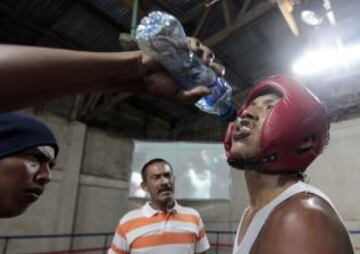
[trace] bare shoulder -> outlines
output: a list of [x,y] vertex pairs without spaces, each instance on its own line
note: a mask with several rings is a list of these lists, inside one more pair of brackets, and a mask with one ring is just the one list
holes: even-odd
[[343,254],[353,253],[351,243],[346,229],[337,214],[327,202],[318,196],[308,193],[300,193],[285,201],[274,210],[268,219],[259,235],[254,247],[257,251],[251,253],[269,253],[265,250],[273,249],[272,253],[294,253],[310,253]]
[[330,205],[326,201],[319,197],[313,194],[307,193],[300,193],[285,201],[275,209],[269,218],[268,223],[271,224],[275,224],[280,226],[287,230],[298,229],[296,230],[307,229],[310,225],[312,231],[317,231],[330,230],[334,226],[342,226],[342,222]]

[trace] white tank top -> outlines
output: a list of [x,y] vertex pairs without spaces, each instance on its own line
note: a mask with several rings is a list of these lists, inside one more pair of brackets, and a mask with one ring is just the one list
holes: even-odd
[[239,242],[239,233],[243,218],[244,214],[241,219],[236,235],[234,242],[233,250],[233,254],[249,254],[254,243],[256,239],[267,219],[275,207],[292,196],[299,193],[304,192],[314,194],[325,200],[334,210],[340,218],[339,214],[330,200],[323,192],[316,188],[300,181],[295,184],[291,186],[284,191],[275,198],[268,204],[266,205],[257,212],[250,223],[249,226],[240,243]]

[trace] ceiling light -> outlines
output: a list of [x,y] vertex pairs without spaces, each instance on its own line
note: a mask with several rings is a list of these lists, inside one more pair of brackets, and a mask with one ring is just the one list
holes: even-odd
[[317,49],[313,51],[309,51],[302,57],[293,64],[292,68],[295,73],[302,75],[313,75],[319,73],[323,73],[332,70],[341,68],[359,62],[360,58],[360,45],[346,48],[329,48]]
[[301,17],[302,21],[309,25],[313,26],[317,26],[320,25],[323,21],[323,17],[319,15],[313,11],[309,10],[305,10],[301,12]]

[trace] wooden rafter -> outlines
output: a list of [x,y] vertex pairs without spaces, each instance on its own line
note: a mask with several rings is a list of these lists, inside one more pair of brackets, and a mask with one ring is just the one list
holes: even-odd
[[247,11],[252,1],[253,0],[245,0],[245,1],[240,11],[237,15],[235,19],[235,23],[240,21],[243,17],[244,15]]
[[236,22],[233,23],[229,29],[225,29],[211,36],[204,40],[204,44],[210,47],[213,47],[220,42],[228,37],[229,35],[250,22],[263,15],[274,8],[273,4],[269,2],[264,2],[257,5],[245,13],[242,18]]
[[222,3],[223,12],[226,26],[226,29],[229,29],[231,26],[231,19],[232,21],[231,15],[232,17],[229,5],[230,4],[229,0],[223,0]]
[[192,36],[194,37],[198,37],[198,36],[202,29],[208,17],[211,10],[212,10],[212,6],[210,6],[206,8],[205,11],[202,16],[199,22],[198,23],[196,28]]
[[186,14],[180,16],[180,21],[183,25],[184,24],[188,22],[196,16],[200,14],[204,9],[205,8],[205,4],[209,1],[207,0],[204,1],[200,1],[202,2],[197,5],[197,6],[193,8],[189,11],[185,13]]
[[293,8],[294,4],[295,4],[293,0],[276,0],[276,2],[280,10],[290,29],[295,36],[299,36],[299,30],[294,17],[293,14]]

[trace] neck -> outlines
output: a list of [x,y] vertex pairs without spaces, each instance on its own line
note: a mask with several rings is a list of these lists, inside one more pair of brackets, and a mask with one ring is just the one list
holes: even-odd
[[277,175],[263,174],[253,170],[245,170],[245,177],[250,198],[250,208],[254,210],[258,210],[273,200],[277,196],[286,189],[298,181],[291,176],[285,175]]
[[175,206],[175,200],[171,199],[164,202],[158,203],[160,202],[156,202],[152,200],[151,199],[150,205],[153,209],[157,210],[161,210],[162,212],[166,213]]

